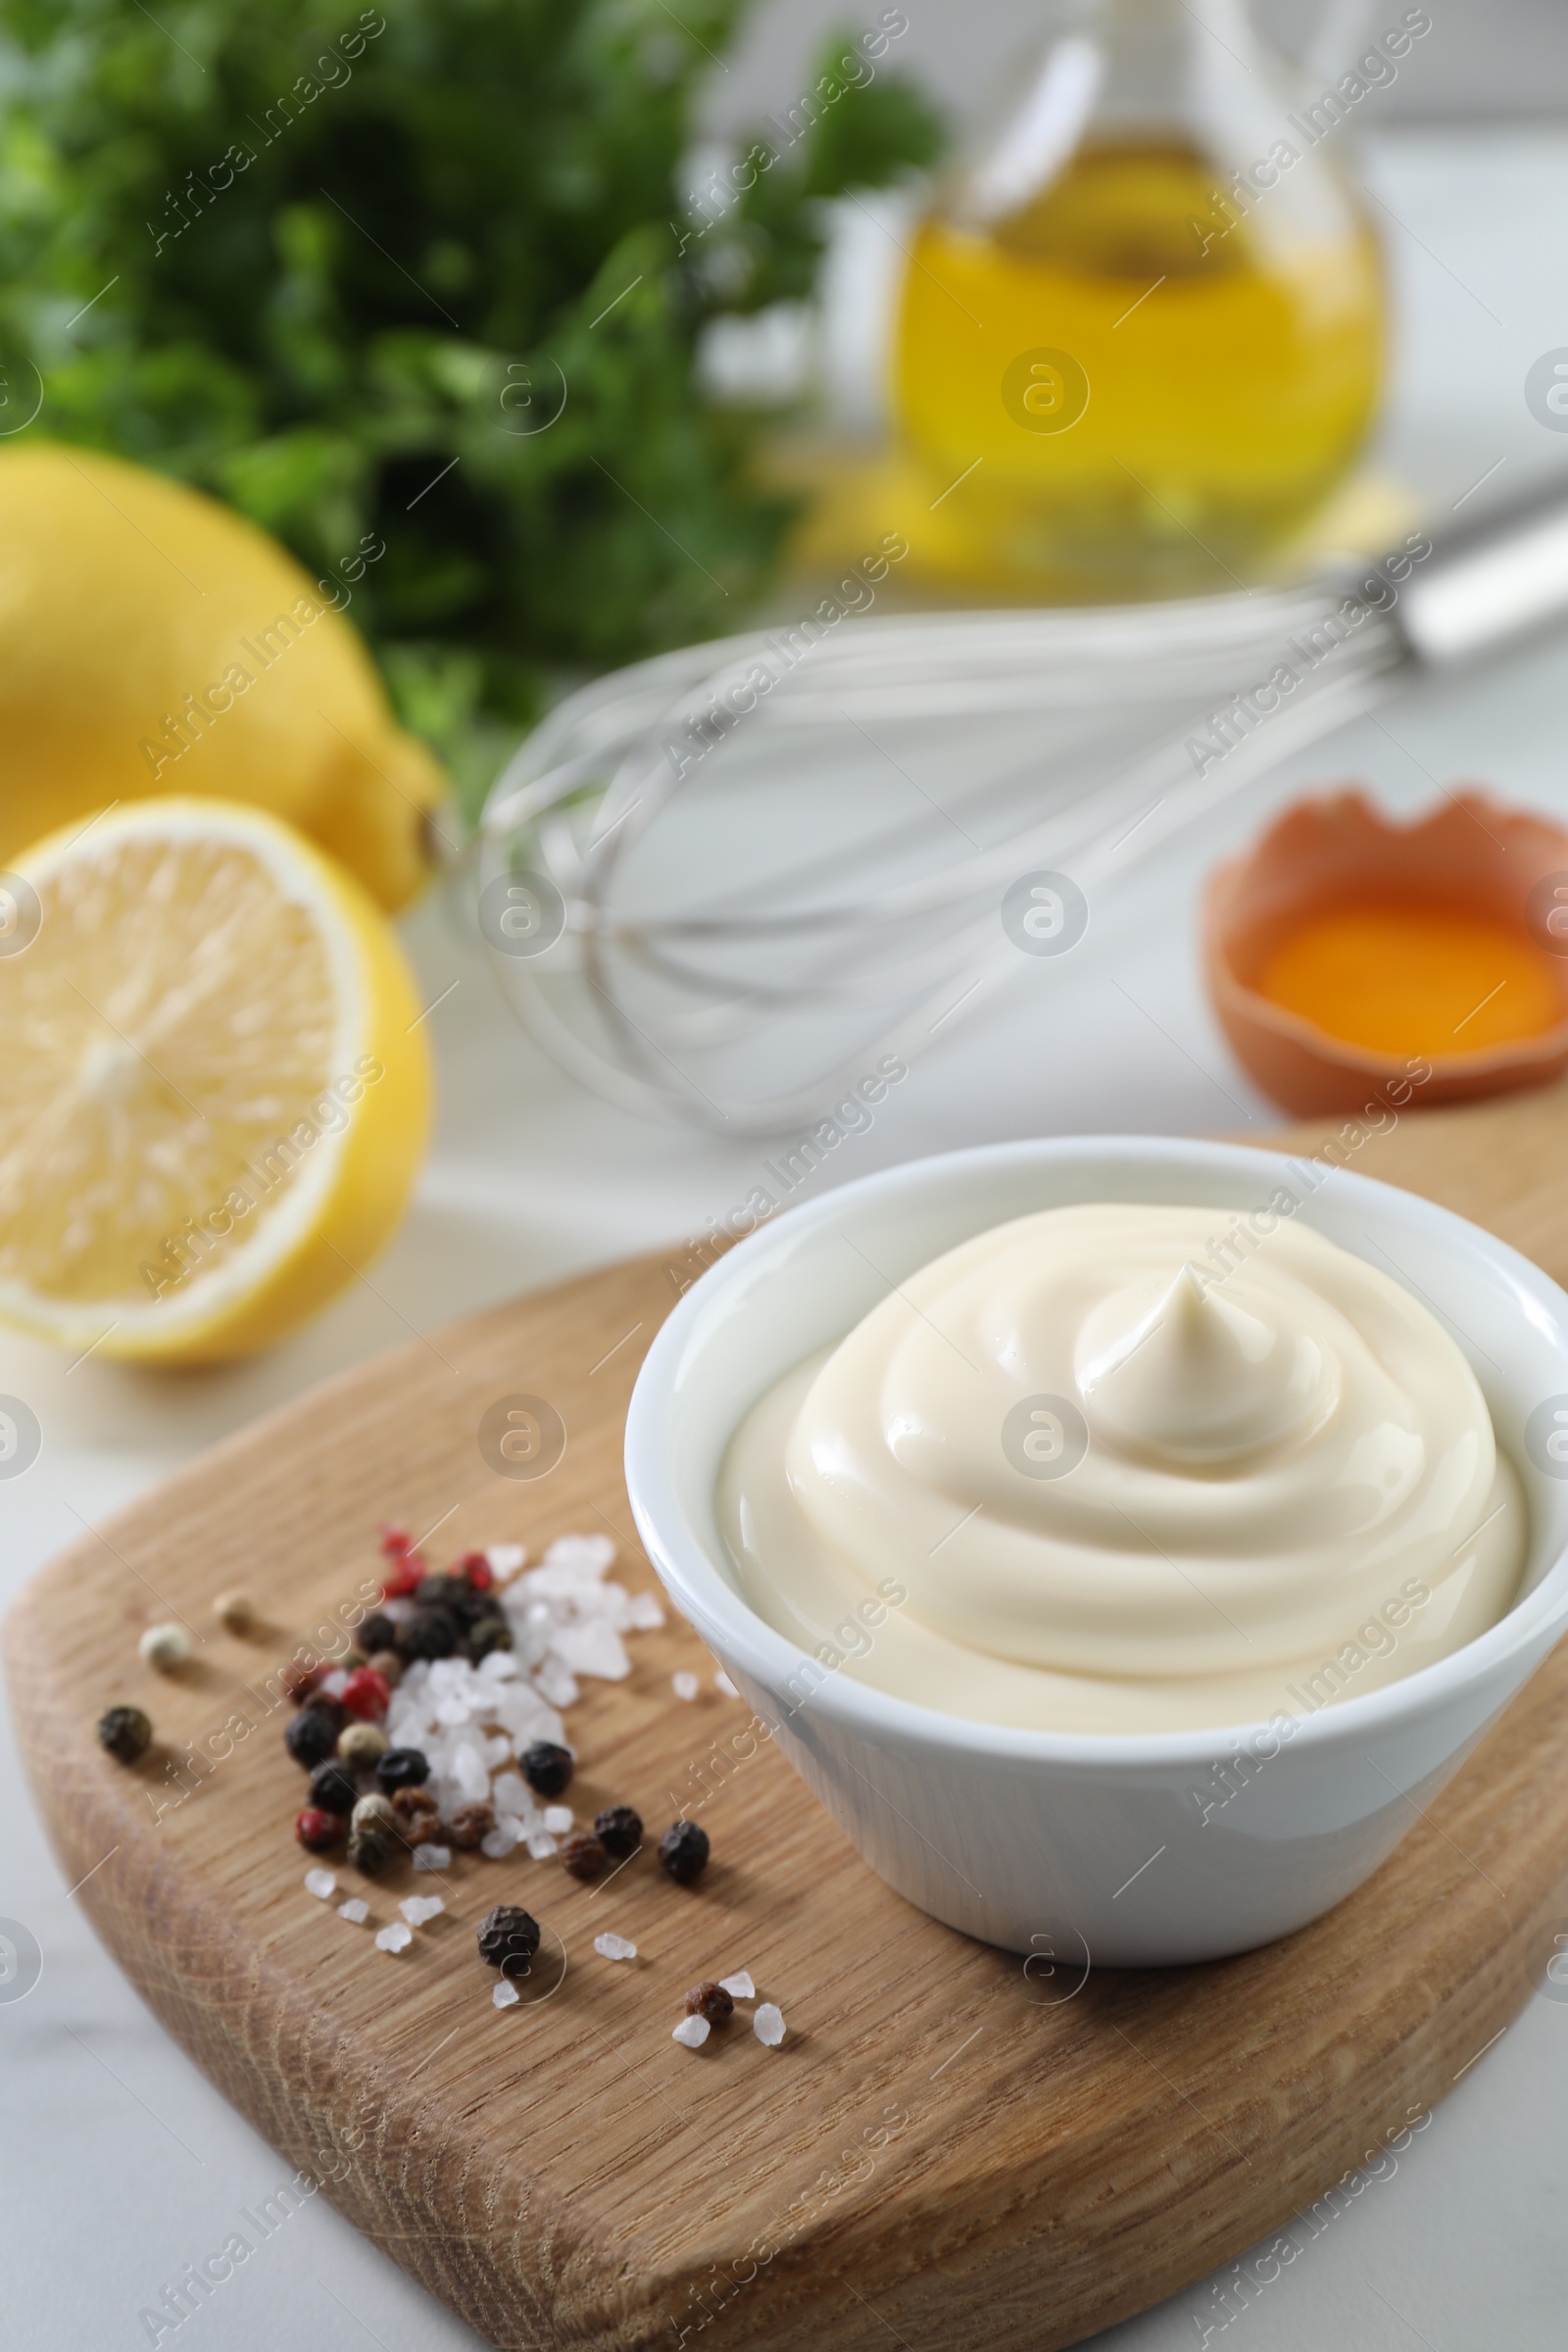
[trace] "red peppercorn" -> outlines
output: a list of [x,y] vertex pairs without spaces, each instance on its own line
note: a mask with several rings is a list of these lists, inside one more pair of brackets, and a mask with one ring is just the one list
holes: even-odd
[[380,1533],[380,1547],[384,1556],[395,1559],[413,1549],[413,1540],[406,1529],[395,1525],[383,1523]]
[[463,1577],[475,1592],[488,1592],[494,1588],[494,1575],[484,1551],[466,1552],[457,1564],[454,1573]]
[[382,1585],[382,1601],[413,1595],[425,1575],[424,1564],[415,1552],[398,1556],[391,1572]]
[[313,1851],[326,1850],[341,1839],[345,1833],[346,1824],[338,1814],[319,1807],[305,1807],[297,1816],[295,1828],[297,1838],[302,1845]]
[[369,1665],[361,1665],[349,1673],[339,1694],[340,1703],[351,1716],[364,1720],[378,1720],[386,1714],[391,1690],[384,1676]]

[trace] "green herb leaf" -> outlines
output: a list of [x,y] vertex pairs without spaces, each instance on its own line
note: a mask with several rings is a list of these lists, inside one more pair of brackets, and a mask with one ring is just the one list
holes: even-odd
[[718,218],[684,212],[677,175],[691,142],[694,89],[732,36],[745,0],[165,0],[150,14],[113,0],[0,0],[0,363],[36,365],[45,390],[36,431],[115,450],[211,490],[279,536],[315,573],[343,565],[368,533],[388,551],[357,586],[352,614],[371,639],[404,715],[460,763],[470,786],[558,677],[739,624],[773,565],[792,509],[757,487],[750,465],[760,420],[714,411],[697,390],[695,344],[709,318],[808,291],[821,249],[820,199],[929,162],[938,138],[930,112],[850,34],[824,50],[810,90],[756,134],[774,159]]

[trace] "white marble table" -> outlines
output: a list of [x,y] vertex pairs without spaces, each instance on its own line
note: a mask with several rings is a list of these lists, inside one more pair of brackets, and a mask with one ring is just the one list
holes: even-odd
[[[627,1251],[689,1234],[747,1191],[760,1150],[644,1126],[578,1094],[540,1058],[504,1010],[456,898],[422,906],[407,933],[434,1012],[442,1090],[439,1132],[409,1221],[382,1262],[310,1330],[261,1363],[193,1380],[62,1361],[19,1339],[0,1337],[0,1391],[27,1397],[47,1433],[41,1461],[4,1492],[0,1600],[63,1544],[209,1443],[329,1373],[438,1319]],[[1220,851],[1302,783],[1364,776],[1395,806],[1420,806],[1439,779],[1477,778],[1568,814],[1568,638],[1467,680],[1422,689],[1277,778],[1141,878],[1064,968],[1021,971],[1018,991],[934,1046],[831,1171],[837,1177],[958,1144],[1049,1131],[1266,1129],[1271,1115],[1228,1058],[1203,1003],[1194,951],[1196,887]],[[0,2005],[0,2220],[8,2340],[41,2352],[114,2352],[150,2340],[138,2314],[182,2268],[213,2250],[287,2171],[165,2035],[96,1943],[32,1817],[6,1731],[10,1800],[0,1815],[0,1915],[27,1923],[46,1955],[41,1983],[24,2002]],[[1206,2282],[1100,2340],[1121,2352],[1177,2352],[1207,2340],[1297,2352],[1338,2340],[1364,2352],[1508,2346],[1508,2352],[1559,2352],[1568,2298],[1568,2006],[1537,1999],[1454,2091],[1404,2156],[1231,2321]],[[1568,132],[1389,134],[1369,159],[1384,203],[1403,344],[1384,443],[1387,463],[1442,514],[1500,459],[1499,483],[1568,460],[1568,442],[1534,423],[1521,389],[1529,363],[1568,338],[1560,255],[1568,209]],[[318,2200],[294,2215],[177,2334],[218,2352],[258,2352],[287,2343],[426,2352],[478,2340]]]

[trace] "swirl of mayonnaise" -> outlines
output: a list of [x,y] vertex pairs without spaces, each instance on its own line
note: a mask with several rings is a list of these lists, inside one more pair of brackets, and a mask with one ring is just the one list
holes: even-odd
[[[982,1719],[1112,1731],[1246,1722],[1372,1689],[1459,1646],[1496,1619],[1516,1589],[1526,1535],[1522,1500],[1470,1364],[1429,1309],[1386,1274],[1302,1225],[1283,1224],[1233,1273],[1199,1272],[1214,1210],[1108,1203],[1042,1211],[975,1237],[900,1285],[832,1350],[780,1382],[736,1433],[720,1478],[719,1512],[743,1588],[781,1631],[885,1689]],[[861,1645],[834,1640],[873,1592],[889,1603]]]

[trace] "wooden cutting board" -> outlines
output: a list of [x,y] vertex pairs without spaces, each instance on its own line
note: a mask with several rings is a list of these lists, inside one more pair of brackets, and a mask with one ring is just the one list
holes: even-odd
[[[1302,2248],[1335,2209],[1313,2203],[1441,2098],[1511,2019],[1544,1966],[1545,1924],[1568,1909],[1568,1649],[1556,1653],[1375,1880],[1324,1921],[1258,1954],[1185,1971],[1046,1975],[927,1920],[880,1884],[765,1744],[703,1809],[715,1856],[699,1889],[674,1888],[645,1855],[595,1892],[548,1862],[457,1855],[446,1884],[400,1869],[368,1885],[369,1928],[324,1905],[308,1894],[290,1826],[302,1780],[249,1686],[377,1565],[377,1522],[444,1523],[435,1550],[609,1528],[623,1545],[623,1581],[651,1589],[620,1482],[621,1422],[637,1365],[676,1289],[662,1258],[624,1264],[452,1326],[345,1375],[206,1456],[43,1572],[11,1612],[7,1646],[21,1739],[61,1863],[108,1945],[161,2019],[261,2132],[415,2277],[502,2347],[765,2346],[772,2352],[1051,2350],[1152,2304],[1275,2230]],[[698,1796],[703,1758],[748,1719],[685,1626],[634,1638],[630,1681],[589,1685],[571,1717],[578,1815],[628,1798],[656,1831]],[[1568,1281],[1568,1095],[1409,1117],[1355,1160],[1484,1221]],[[497,2012],[472,1931],[498,1900],[523,1901],[564,1948],[566,1973],[541,1972],[538,1996]],[[560,1467],[532,1484],[493,1475],[475,1442],[485,1408],[518,1391],[550,1398],[569,1433]],[[785,2046],[763,2049],[740,2019],[692,2055],[669,2038],[689,1984],[745,1967],[789,2021]],[[266,1595],[273,1628],[252,1644],[214,1632],[177,1681],[139,1666],[136,1635],[173,1610],[206,1627],[213,1595],[235,1583]],[[170,1756],[241,1711],[259,1724],[184,1803],[153,1818]],[[132,1772],[102,1755],[93,1721],[119,1698],[147,1706],[160,1746]],[[369,1943],[402,1895],[439,1886],[449,1910],[395,1959]],[[609,1928],[637,1941],[635,1964],[599,1959],[591,1939]],[[675,1667],[703,1673],[697,1703],[672,1696]]]

